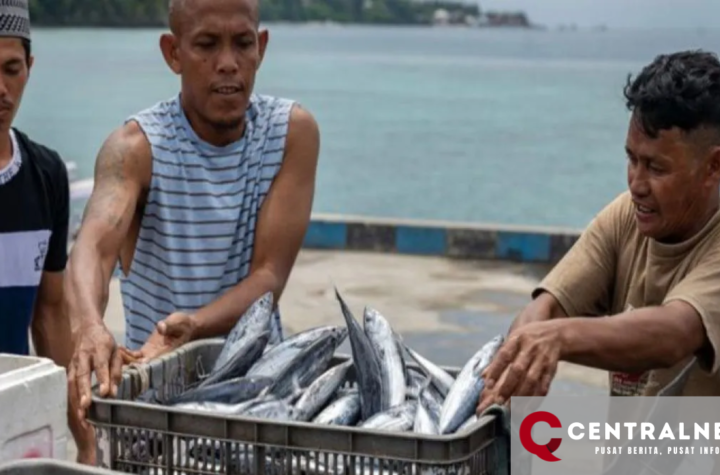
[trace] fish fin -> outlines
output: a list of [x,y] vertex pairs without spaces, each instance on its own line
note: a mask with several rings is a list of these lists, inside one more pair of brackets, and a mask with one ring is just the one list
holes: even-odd
[[350,309],[345,301],[342,296],[341,296],[337,287],[334,287],[335,294],[336,298],[340,305],[341,309],[342,312],[346,319],[347,318],[351,318],[355,319]]

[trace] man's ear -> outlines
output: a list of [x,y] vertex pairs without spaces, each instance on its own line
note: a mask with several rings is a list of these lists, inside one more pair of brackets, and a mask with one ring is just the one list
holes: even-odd
[[269,39],[269,32],[267,29],[259,30],[258,38],[259,44],[259,56],[260,60],[257,67],[259,69],[260,65],[262,64],[267,46]]
[[159,45],[166,63],[175,74],[181,74],[181,67],[177,52],[179,39],[171,33],[166,33],[161,35]]
[[34,56],[30,55],[28,59],[27,70],[28,68],[28,78],[30,74],[30,72],[34,63]]
[[704,175],[702,187],[706,187],[711,190],[716,189],[720,184],[720,146],[713,146],[706,157],[702,166],[701,173]]
[[720,181],[720,146],[714,146],[711,150],[707,161],[708,171],[709,176],[715,181]]

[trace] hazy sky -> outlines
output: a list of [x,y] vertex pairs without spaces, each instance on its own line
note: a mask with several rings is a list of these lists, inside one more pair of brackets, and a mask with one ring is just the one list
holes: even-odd
[[720,24],[720,0],[479,0],[481,8],[496,10],[524,10],[533,22],[549,26],[574,23],[580,26],[592,26],[604,24],[610,27],[708,27],[717,28]]

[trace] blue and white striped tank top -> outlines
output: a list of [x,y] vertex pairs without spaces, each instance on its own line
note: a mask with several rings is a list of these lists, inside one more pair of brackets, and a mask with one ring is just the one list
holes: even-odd
[[[126,325],[126,346],[131,349],[140,349],[159,321],[176,311],[191,313],[215,300],[247,276],[252,256],[257,215],[283,160],[286,135],[293,101],[254,94],[246,113],[246,130],[242,139],[227,146],[217,147],[201,140],[192,129],[181,107],[179,96],[159,103],[129,118],[137,122],[149,140],[152,152],[152,178],[129,275],[120,277]],[[272,344],[282,339],[280,316],[277,310],[273,320]]]

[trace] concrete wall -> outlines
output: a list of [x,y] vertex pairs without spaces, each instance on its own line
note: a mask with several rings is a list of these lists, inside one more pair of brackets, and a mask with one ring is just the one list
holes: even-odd
[[331,215],[313,215],[304,243],[304,247],[314,249],[355,250],[422,255],[444,256],[456,258],[500,260],[519,262],[550,263],[557,262],[577,240],[582,230],[545,227],[528,227],[430,221],[378,219],[374,218]]

